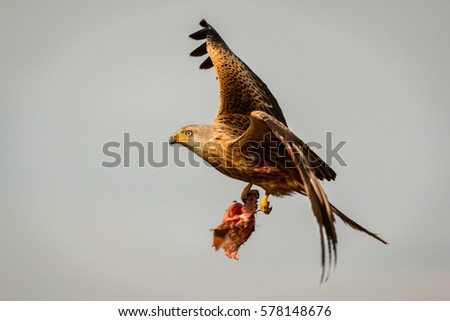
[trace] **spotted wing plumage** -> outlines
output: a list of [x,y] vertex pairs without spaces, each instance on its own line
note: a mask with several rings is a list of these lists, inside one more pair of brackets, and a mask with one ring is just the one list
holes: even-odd
[[262,111],[274,117],[279,121],[286,125],[286,120],[277,101],[263,81],[238,57],[234,54],[214,28],[203,19],[200,23],[202,29],[190,35],[190,37],[196,40],[207,40],[191,53],[191,56],[198,56],[209,55],[206,59],[200,66],[201,69],[208,69],[214,66],[216,71],[220,89],[220,102],[215,122],[226,122],[228,115],[237,114],[249,115],[253,111]]
[[[235,55],[213,27],[203,19],[200,23],[202,29],[190,35],[190,37],[196,40],[207,40],[191,52],[191,56],[200,56],[207,55],[206,59],[200,66],[201,69],[208,69],[214,66],[216,71],[220,89],[220,102],[215,122],[231,124],[239,131],[243,131],[248,127],[249,121],[242,122],[242,114],[249,118],[252,111],[261,111],[273,117],[282,123],[287,126],[285,118],[277,101],[266,85],[240,58]],[[315,174],[319,180],[335,180],[336,174],[333,169],[329,166],[312,150],[302,141],[298,140],[315,170]]]

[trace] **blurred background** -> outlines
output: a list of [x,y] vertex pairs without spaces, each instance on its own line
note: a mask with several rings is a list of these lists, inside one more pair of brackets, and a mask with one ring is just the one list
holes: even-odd
[[[0,1],[0,300],[450,300],[450,196],[450,173],[447,168],[450,115],[450,2],[444,1],[161,1]],[[240,261],[231,260],[212,248],[212,228],[220,223],[224,211],[233,200],[238,199],[245,183],[228,178],[206,165],[178,167],[174,162],[174,151],[187,163],[188,150],[165,148],[169,136],[184,124],[213,122],[219,98],[214,70],[197,70],[202,59],[187,56],[199,43],[187,37],[205,17],[233,50],[264,80],[282,107],[291,129],[304,140],[325,144],[325,132],[333,132],[333,142],[348,141],[340,152],[348,167],[332,164],[338,175],[335,182],[323,184],[331,201],[349,216],[390,242],[386,246],[338,222],[338,264],[327,283],[320,286],[320,253],[318,228],[306,197],[272,198],[273,211],[270,216],[258,215],[256,231],[240,251]],[[124,132],[141,144],[154,143],[144,167],[139,167],[137,149],[132,149],[130,167],[105,168],[101,163],[113,161],[101,151],[106,142],[118,142],[123,156]],[[156,162],[167,158],[168,166],[154,167],[146,163],[150,155]],[[325,158],[325,149],[316,152]]]

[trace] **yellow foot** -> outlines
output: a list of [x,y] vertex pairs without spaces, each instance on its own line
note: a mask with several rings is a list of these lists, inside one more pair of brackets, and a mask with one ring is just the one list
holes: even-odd
[[247,194],[250,192],[252,185],[250,182],[244,189],[241,194],[241,199],[244,203],[247,198]]
[[262,212],[266,214],[270,214],[272,207],[270,207],[270,202],[268,200],[269,194],[266,193],[263,198],[263,199],[260,204],[260,208]]

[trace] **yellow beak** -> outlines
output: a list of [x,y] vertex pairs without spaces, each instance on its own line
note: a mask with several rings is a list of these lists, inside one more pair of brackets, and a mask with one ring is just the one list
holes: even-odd
[[188,136],[185,135],[181,133],[179,133],[172,135],[169,139],[169,144],[173,144],[178,143],[188,142]]

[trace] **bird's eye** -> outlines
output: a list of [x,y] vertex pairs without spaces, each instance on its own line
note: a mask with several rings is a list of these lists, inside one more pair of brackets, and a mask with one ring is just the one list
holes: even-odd
[[191,130],[187,130],[185,133],[186,136],[191,136],[193,132]]

